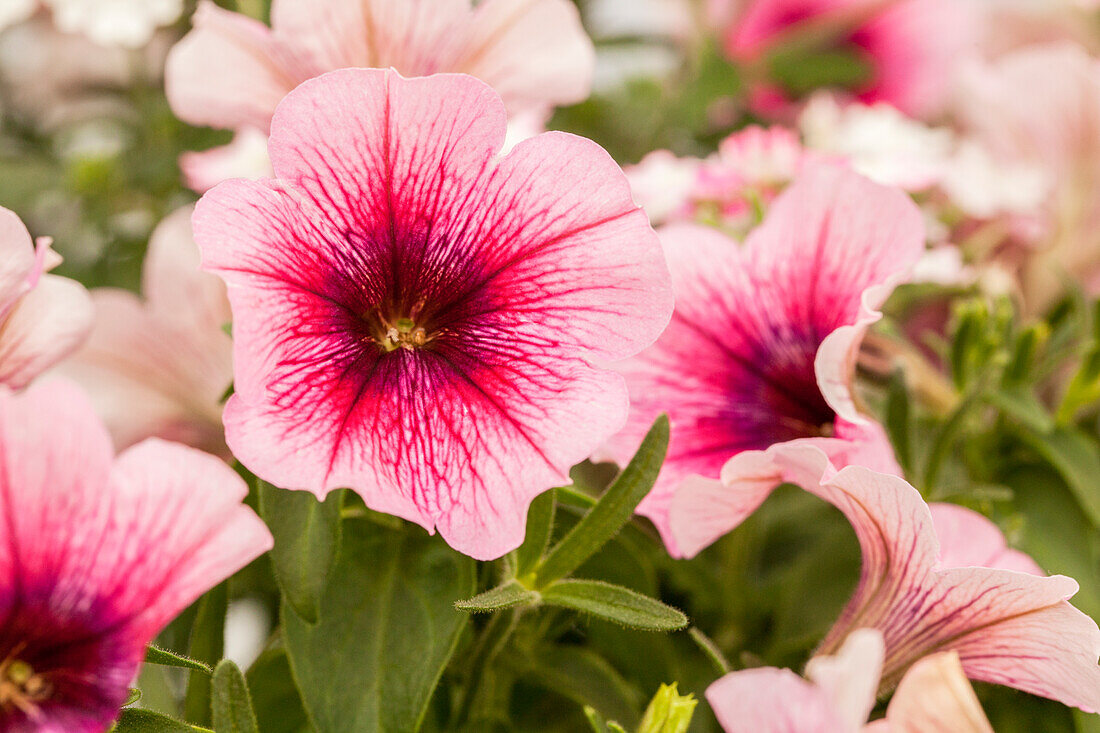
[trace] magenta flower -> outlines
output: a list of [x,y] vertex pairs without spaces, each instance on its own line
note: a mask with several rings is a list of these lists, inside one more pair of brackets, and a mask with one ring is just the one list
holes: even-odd
[[[656,486],[638,509],[655,522],[672,554],[695,554],[703,545],[679,546],[669,531],[668,506],[677,485],[688,476],[700,476],[717,483],[723,464],[740,451],[763,449],[777,442],[810,439],[839,463],[859,463],[887,471],[898,471],[883,430],[859,414],[849,390],[854,360],[864,330],[880,317],[875,309],[923,251],[923,226],[918,208],[902,192],[882,187],[838,166],[816,165],[808,167],[775,201],[766,218],[741,246],[712,229],[685,224],[668,226],[661,233],[678,300],[672,322],[654,346],[619,367],[627,378],[632,404],[628,427],[609,445],[609,454],[622,461],[635,450],[646,428],[659,413],[668,412],[672,428],[669,453]],[[761,502],[776,484],[757,485]]]
[[224,285],[218,277],[200,270],[200,254],[191,233],[191,206],[170,214],[152,233],[143,269],[144,301],[128,291],[108,287],[91,291],[96,313],[95,324],[86,343],[58,368],[85,388],[120,449],[152,436],[175,441],[228,457],[221,417],[223,396],[233,380],[232,341],[223,328],[232,319]]
[[453,547],[480,559],[496,558],[521,543],[527,505],[536,494],[567,481],[567,470],[622,426],[628,406],[623,378],[597,365],[631,355],[652,342],[670,317],[671,291],[657,239],[631,197],[625,177],[607,154],[587,139],[551,132],[521,143],[504,159],[497,156],[505,134],[505,111],[496,93],[472,76],[446,75],[407,80],[391,70],[344,70],[307,82],[290,95],[274,117],[270,151],[278,179],[258,182],[231,181],[214,188],[199,204],[193,222],[205,265],[227,280],[234,319],[236,393],[225,407],[228,446],[247,467],[273,484],[323,495],[333,488],[351,487],[372,507],[438,530]]
[[27,229],[13,212],[0,207],[0,361],[0,385],[17,389],[24,387],[34,378],[78,347],[85,338],[92,324],[92,308],[87,292],[76,281],[44,273],[60,262],[60,258],[50,250],[51,239],[41,237],[35,246]]
[[[1041,577],[1032,561],[1005,548],[1004,538],[986,521],[965,510],[938,508],[931,513],[918,492],[902,479],[853,465],[837,471],[820,447],[788,444],[738,455],[723,469],[724,488],[699,480],[686,482],[675,498],[672,513],[672,531],[681,545],[696,546],[697,535],[710,536],[714,529],[707,524],[737,524],[754,509],[754,489],[744,478],[753,474],[758,482],[792,482],[838,507],[852,524],[862,551],[863,565],[857,590],[822,644],[821,653],[833,653],[854,629],[866,627],[881,630],[886,643],[881,688],[892,689],[912,664],[927,655],[943,651],[956,651],[968,678],[1010,686],[1092,712],[1100,711],[1100,631],[1093,620],[1066,602],[1079,590],[1076,581],[1064,576]],[[933,523],[942,518],[942,529]]]
[[749,0],[727,28],[724,39],[726,52],[732,59],[745,63],[757,63],[773,48],[799,34],[826,39],[832,37],[835,46],[848,48],[869,67],[870,77],[854,91],[859,100],[868,103],[887,102],[908,114],[917,116],[936,112],[950,90],[950,72],[960,55],[973,41],[972,10],[953,0],[897,0],[890,2],[875,0]]
[[817,656],[806,665],[807,681],[787,669],[755,668],[728,674],[707,688],[707,699],[726,733],[919,733],[993,733],[990,726],[954,652],[941,652],[921,659],[906,674],[890,702],[884,718],[869,724],[865,723],[874,706],[884,655],[883,634],[871,629],[854,630],[834,656]]
[[221,461],[192,449],[155,440],[146,441],[114,459],[109,437],[80,390],[63,380],[38,383],[20,397],[0,390],[0,448],[3,494],[0,552],[3,588],[0,600],[4,622],[0,636],[0,730],[46,733],[100,733],[116,718],[149,643],[164,625],[209,588],[271,547],[271,535],[257,516],[240,502],[248,492],[242,479]]
[[[332,70],[351,67],[392,68],[409,77],[445,72],[467,73],[486,81],[501,95],[511,116],[533,113],[544,119],[553,106],[580,102],[589,94],[595,63],[595,52],[581,25],[576,7],[568,0],[420,0],[313,0],[274,0],[271,10],[272,27],[202,0],[193,18],[194,29],[170,52],[166,67],[166,91],[174,112],[190,123],[238,130],[268,130],[277,103],[298,84]],[[200,188],[207,186],[209,174],[240,160],[247,142],[234,147],[190,155],[186,160],[188,178]],[[236,175],[252,173],[257,163],[247,159]]]

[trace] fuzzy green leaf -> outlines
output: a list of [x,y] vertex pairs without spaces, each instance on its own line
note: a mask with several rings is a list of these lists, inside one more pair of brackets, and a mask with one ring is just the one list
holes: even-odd
[[454,606],[460,610],[474,613],[498,611],[520,605],[528,605],[539,602],[540,594],[534,591],[529,590],[516,581],[511,581],[465,600],[457,601]]
[[147,648],[144,663],[196,670],[211,674],[211,668],[203,662],[150,644]]
[[212,716],[214,728],[217,733],[259,733],[259,727],[253,708],[246,681],[239,668],[231,660],[222,660],[215,669],[212,682]]
[[551,584],[542,591],[543,602],[547,605],[558,606],[591,614],[632,628],[656,631],[671,631],[683,628],[688,624],[688,619],[682,612],[659,601],[624,587],[593,580],[564,580]]

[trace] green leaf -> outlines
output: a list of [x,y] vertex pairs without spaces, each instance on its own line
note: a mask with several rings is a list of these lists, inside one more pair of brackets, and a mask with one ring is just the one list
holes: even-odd
[[991,391],[985,395],[985,399],[1005,415],[1015,419],[1034,432],[1047,435],[1055,426],[1054,420],[1045,407],[1030,388],[1022,386],[1002,389],[998,391]]
[[682,612],[659,601],[624,587],[593,580],[563,580],[551,584],[542,591],[543,602],[547,605],[557,606],[588,613],[632,628],[656,631],[671,631],[683,628],[688,624],[688,619]]
[[1100,446],[1086,434],[1073,427],[1059,427],[1044,435],[1027,429],[1021,432],[1022,437],[1060,473],[1094,527],[1100,527]]
[[[211,666],[222,658],[224,649],[224,629],[228,603],[227,582],[223,582],[202,597],[199,603],[195,622],[192,628],[189,657],[204,662]],[[211,691],[210,676],[207,671],[191,670],[184,702],[184,717],[189,721],[203,725],[209,724],[211,717]]]
[[515,666],[524,678],[579,704],[590,706],[606,719],[617,720],[632,725],[639,720],[639,710],[643,701],[639,692],[613,667],[606,660],[589,648],[573,646],[544,645],[531,652],[529,657],[521,658],[505,655],[500,655],[500,663]]
[[212,671],[208,665],[200,661],[150,644],[147,648],[144,663],[197,670],[211,675]]
[[340,518],[342,491],[331,492],[322,504],[311,492],[282,490],[260,480],[258,484],[260,513],[274,536],[274,546],[270,553],[274,573],[285,601],[297,615],[308,623],[317,623],[320,599],[330,572],[335,561],[341,525]]
[[474,613],[498,611],[520,605],[530,605],[538,602],[540,598],[540,593],[529,590],[518,582],[513,580],[468,599],[455,602],[455,607],[460,610]]
[[142,692],[140,689],[130,688],[128,697],[121,707],[127,707],[136,703],[142,698]]
[[257,715],[260,730],[264,733],[312,733],[300,696],[292,675],[285,650],[279,641],[262,653],[247,671],[246,678],[253,700],[253,708]]
[[231,661],[227,659],[219,662],[214,672],[212,682],[212,719],[216,733],[259,733],[259,727],[253,708],[246,681],[239,668]]
[[127,708],[122,711],[112,733],[195,733],[204,729],[181,722],[167,716],[147,710],[136,708]]
[[555,490],[551,489],[535,498],[528,511],[526,532],[524,542],[516,552],[516,573],[520,578],[535,570],[549,544],[553,530],[556,506]]
[[890,381],[885,406],[885,425],[899,463],[906,473],[910,473],[913,469],[910,401],[904,371],[898,368],[893,374]]
[[476,570],[474,561],[453,551],[438,537],[428,537],[422,530],[407,525],[397,531],[363,520],[347,520],[344,524],[338,557],[322,596],[318,623],[310,626],[285,607],[281,614],[285,637],[285,647],[307,711],[318,733],[345,733],[352,731],[412,731],[418,728],[442,672],[451,657],[468,617],[454,608],[455,601],[470,595],[475,590]]
[[549,553],[536,572],[535,587],[540,588],[573,572],[621,530],[631,518],[636,507],[654,485],[666,454],[669,436],[669,422],[667,416],[662,415],[655,421],[632,460],[606,491],[596,504]]

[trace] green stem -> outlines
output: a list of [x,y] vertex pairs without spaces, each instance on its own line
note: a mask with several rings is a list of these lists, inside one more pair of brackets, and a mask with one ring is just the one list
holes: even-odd
[[516,626],[518,615],[514,609],[509,609],[494,614],[483,629],[474,646],[467,680],[455,709],[450,728],[457,729],[466,723],[478,695],[485,671],[510,637]]

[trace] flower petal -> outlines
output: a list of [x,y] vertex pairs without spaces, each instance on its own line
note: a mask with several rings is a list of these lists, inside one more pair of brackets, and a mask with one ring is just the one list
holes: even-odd
[[1003,534],[993,522],[975,511],[954,504],[934,503],[929,505],[932,520],[940,545],[938,568],[984,567],[1018,571],[1040,576],[1046,575],[1026,553],[1008,548]]
[[706,693],[707,700],[726,733],[852,733],[856,730],[846,725],[824,692],[789,670],[772,668],[757,668],[730,673],[708,687]]
[[837,715],[844,723],[846,729],[857,730],[866,722],[874,706],[885,652],[884,640],[881,633],[872,629],[856,629],[848,637],[834,656],[817,655],[807,663],[805,674],[830,700]]
[[93,322],[93,309],[87,291],[76,281],[52,275],[43,275],[33,289],[17,301],[0,328],[0,384],[18,389],[77,348],[87,336]]
[[249,127],[238,130],[231,143],[199,152],[190,152],[180,155],[179,162],[185,185],[199,193],[204,193],[222,181],[237,178],[253,179],[271,177],[273,173],[267,150],[267,135],[259,130]]
[[35,248],[30,235],[20,218],[10,210],[0,207],[0,279],[0,318],[24,291],[23,289],[35,266]]
[[265,25],[246,16],[221,9],[209,0],[202,0],[192,19],[193,30],[173,47],[167,58],[165,72],[165,89],[173,111],[182,119],[192,124],[220,127],[251,127],[266,131],[273,112],[280,100],[304,78],[287,71],[280,61],[280,50]]
[[994,733],[964,672],[957,652],[942,652],[925,657],[913,665],[902,679],[887,709],[886,719],[890,733],[937,733],[941,731],[952,731],[956,733]]

